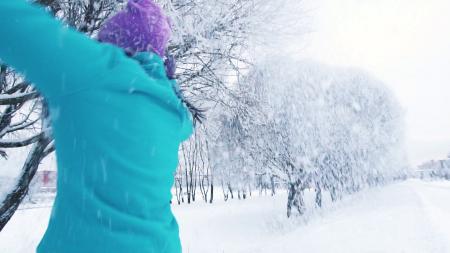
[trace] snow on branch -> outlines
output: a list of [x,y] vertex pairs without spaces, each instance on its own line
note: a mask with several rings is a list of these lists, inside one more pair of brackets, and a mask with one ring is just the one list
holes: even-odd
[[0,148],[15,148],[24,147],[32,144],[36,142],[44,136],[44,133],[40,133],[38,134],[28,138],[26,138],[19,140],[0,140]]
[[26,102],[32,99],[38,98],[40,96],[38,92],[28,92],[30,93],[11,94],[13,95],[7,94],[0,94],[0,105],[5,105],[18,104]]

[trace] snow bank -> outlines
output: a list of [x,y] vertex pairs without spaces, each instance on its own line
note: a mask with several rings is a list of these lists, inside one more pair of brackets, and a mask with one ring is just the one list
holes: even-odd
[[[227,202],[219,201],[212,205],[201,203],[190,205],[174,205],[174,212],[179,220],[184,252],[207,253],[253,253],[293,252],[338,253],[370,253],[374,252],[387,253],[397,252],[420,253],[426,252],[441,253],[450,253],[450,182],[423,182],[416,179],[380,188],[374,188],[347,197],[342,201],[310,216],[308,222],[304,217],[297,219],[294,225],[284,217],[285,194],[279,193],[274,198],[267,196],[255,196],[245,201],[231,200]],[[50,212],[49,208],[20,210],[0,235],[0,252],[17,253],[26,253],[33,252],[45,229]]]

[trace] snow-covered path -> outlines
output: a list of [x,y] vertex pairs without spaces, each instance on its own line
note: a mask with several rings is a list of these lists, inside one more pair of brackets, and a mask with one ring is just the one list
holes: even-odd
[[[284,216],[285,194],[278,194],[276,198],[266,197],[254,197],[250,200],[244,201],[219,202],[213,205],[202,204],[175,206],[174,210],[179,220],[185,253],[235,253],[294,252],[373,253],[378,252],[395,253],[399,252],[412,253],[450,253],[450,182],[427,182],[411,180],[405,182],[366,191],[347,198],[336,205],[328,205],[325,211],[316,210],[307,223],[298,219],[294,222],[286,220]],[[0,252],[17,253],[28,253],[33,251],[44,229],[49,209],[21,210],[0,235]]]
[[[321,211],[319,215],[313,215],[310,222],[286,228],[287,221],[275,215],[275,208],[266,204],[265,210],[257,210],[254,203],[249,204],[245,213],[237,208],[224,208],[221,212],[222,223],[227,229],[219,229],[218,221],[219,215],[209,214],[205,209],[203,215],[212,218],[196,226],[197,219],[191,220],[188,213],[180,213],[180,219],[186,252],[240,252],[244,253],[263,252],[288,252],[373,253],[378,252],[395,253],[399,252],[412,253],[450,253],[450,182],[425,182],[413,180],[380,188],[369,190],[346,199],[336,206],[330,207],[332,211]],[[209,242],[201,238],[213,240]]]
[[266,252],[332,252],[337,253],[362,252],[373,253],[378,252],[395,253],[399,252],[412,253],[450,252],[450,192],[450,183],[431,183],[416,181],[410,181],[390,186],[381,189],[375,189],[357,196],[350,200],[353,203],[344,203],[341,207],[319,219],[315,219],[309,224],[287,235],[275,240],[264,248]]

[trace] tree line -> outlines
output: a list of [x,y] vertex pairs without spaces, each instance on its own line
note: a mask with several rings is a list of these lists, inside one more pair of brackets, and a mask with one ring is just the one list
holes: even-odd
[[[308,61],[297,61],[288,57],[268,56],[254,64],[246,74],[235,85],[223,104],[218,105],[208,112],[208,120],[203,128],[183,148],[194,149],[196,156],[201,156],[201,166],[192,166],[189,162],[181,163],[177,178],[179,185],[184,180],[186,184],[185,195],[189,204],[193,196],[198,182],[208,182],[213,190],[213,183],[217,184],[223,193],[225,200],[236,195],[240,198],[246,198],[253,190],[268,191],[274,195],[277,189],[286,189],[288,193],[287,206],[287,216],[290,217],[295,210],[297,214],[303,214],[306,208],[303,195],[306,190],[314,189],[316,196],[315,201],[317,206],[322,207],[323,194],[328,194],[333,201],[337,201],[347,194],[351,194],[366,188],[406,177],[407,160],[405,156],[403,134],[404,130],[403,111],[395,97],[384,84],[363,71],[355,69],[340,69]],[[177,192],[177,200],[183,202],[183,187],[178,187]],[[181,156],[183,162],[187,159],[198,159],[193,156]]]

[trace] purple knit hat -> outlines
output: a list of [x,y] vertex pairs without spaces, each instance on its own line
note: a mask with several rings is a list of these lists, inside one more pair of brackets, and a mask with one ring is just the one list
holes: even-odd
[[162,9],[151,0],[129,0],[126,9],[116,14],[106,22],[100,30],[98,37],[99,41],[113,44],[124,49],[128,52],[132,53],[150,51],[152,50],[160,56],[164,57],[166,47],[171,35],[171,31],[170,22],[167,16],[163,13]]

